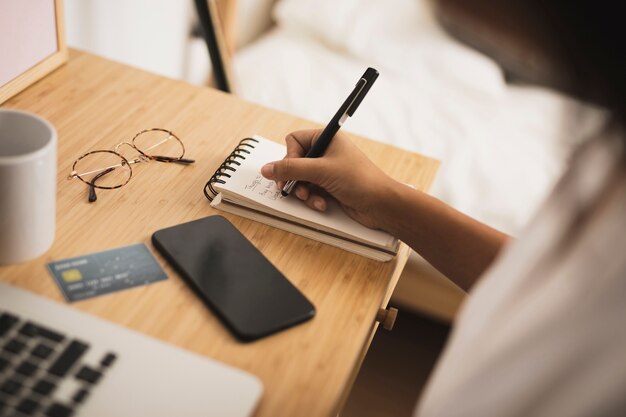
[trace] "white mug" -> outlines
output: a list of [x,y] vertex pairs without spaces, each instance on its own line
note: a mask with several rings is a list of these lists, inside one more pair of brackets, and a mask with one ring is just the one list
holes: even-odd
[[55,231],[56,203],[57,137],[56,130],[49,122],[34,114],[16,110],[0,108],[0,264],[7,264],[29,260],[45,253],[53,243]]

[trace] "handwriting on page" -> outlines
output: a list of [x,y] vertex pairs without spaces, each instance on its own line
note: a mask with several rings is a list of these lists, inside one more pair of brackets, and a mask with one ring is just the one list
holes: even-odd
[[250,191],[255,192],[259,195],[270,200],[277,200],[282,198],[280,190],[274,181],[268,180],[259,174],[251,181],[251,183],[245,186],[245,189]]

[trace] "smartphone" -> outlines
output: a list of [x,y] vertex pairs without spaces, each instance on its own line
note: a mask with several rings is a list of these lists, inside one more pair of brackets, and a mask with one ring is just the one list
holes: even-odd
[[224,217],[215,215],[160,230],[151,235],[153,244],[193,290],[233,333],[240,341],[252,341],[311,319],[315,314],[315,309],[311,302]]

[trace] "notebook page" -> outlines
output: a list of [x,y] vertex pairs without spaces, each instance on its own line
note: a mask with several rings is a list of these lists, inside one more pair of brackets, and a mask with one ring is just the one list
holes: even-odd
[[214,184],[215,188],[220,191],[224,190],[241,196],[281,213],[335,230],[382,247],[392,247],[397,239],[387,233],[382,231],[370,229],[360,224],[349,217],[335,200],[329,198],[326,212],[319,212],[309,208],[304,203],[293,196],[282,197],[279,190],[274,181],[266,180],[260,173],[261,168],[265,163],[282,159],[286,153],[285,146],[259,136],[253,136],[260,142],[254,144],[255,148],[250,150],[250,154],[245,154],[246,159],[241,162],[241,166],[236,167],[236,172],[231,172],[232,178],[222,178],[227,184]]

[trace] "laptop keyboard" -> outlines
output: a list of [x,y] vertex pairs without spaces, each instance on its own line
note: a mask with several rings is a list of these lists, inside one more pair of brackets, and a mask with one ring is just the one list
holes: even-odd
[[109,351],[99,351],[86,342],[72,337],[58,331],[21,318],[8,312],[0,312],[0,416],[20,417],[29,416],[67,417],[79,414],[81,405],[87,402],[91,394],[116,360],[117,355]]

